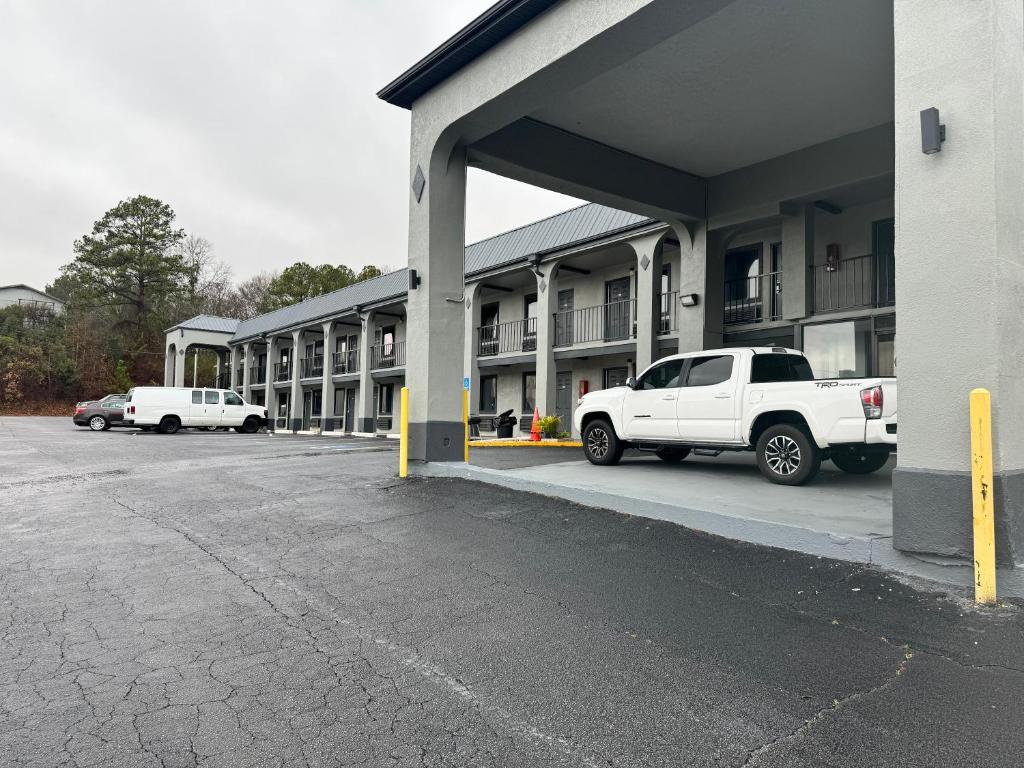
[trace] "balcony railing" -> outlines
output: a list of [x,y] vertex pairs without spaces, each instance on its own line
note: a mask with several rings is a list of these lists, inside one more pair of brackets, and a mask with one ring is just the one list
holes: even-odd
[[890,257],[868,255],[844,259],[830,264],[812,266],[814,281],[814,312],[827,312],[851,309],[890,306],[895,304],[894,260]]
[[310,378],[318,378],[322,377],[324,360],[323,355],[315,355],[313,356],[304,358],[300,360],[300,368],[301,378],[305,379]]
[[491,356],[504,353],[515,352],[528,352],[536,350],[537,336],[537,321],[535,317],[512,321],[489,325],[484,325],[477,328],[478,347],[476,352],[480,356]]
[[677,309],[679,301],[678,290],[659,294],[660,313],[659,317],[658,334],[667,334],[677,329]]
[[635,334],[636,307],[634,299],[630,299],[562,312],[555,313],[555,347],[563,347],[581,343],[621,341],[633,338]]
[[777,271],[725,281],[724,298],[724,324],[743,324],[781,319],[781,293],[782,289],[781,272]]
[[371,348],[371,370],[376,370],[406,366],[406,358],[405,341],[396,341],[374,344]]
[[332,366],[333,375],[341,375],[359,373],[359,356],[358,349],[351,349],[346,351],[333,353]]
[[250,378],[250,385],[261,385],[266,383],[266,366],[253,366],[249,368]]
[[291,368],[290,361],[275,363],[274,366],[273,372],[274,376],[274,382],[280,382],[289,381],[291,377]]

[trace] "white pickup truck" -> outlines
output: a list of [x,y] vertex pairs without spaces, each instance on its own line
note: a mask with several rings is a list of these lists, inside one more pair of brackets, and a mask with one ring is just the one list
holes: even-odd
[[826,457],[843,471],[862,475],[882,468],[896,445],[897,415],[896,379],[887,378],[815,380],[810,365],[799,351],[779,347],[718,349],[677,355],[659,360],[627,385],[588,393],[579,399],[573,422],[581,436],[586,457],[596,465],[616,464],[627,447],[653,451],[666,462],[682,461],[692,450],[708,456],[726,451],[755,451],[761,473],[775,484],[800,485],[813,477]]

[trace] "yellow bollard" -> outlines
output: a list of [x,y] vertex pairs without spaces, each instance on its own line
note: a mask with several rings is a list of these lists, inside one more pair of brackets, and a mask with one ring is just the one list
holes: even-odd
[[408,443],[409,439],[408,428],[408,399],[409,391],[408,387],[402,387],[400,394],[400,440],[399,463],[399,476],[405,479],[408,475]]
[[973,495],[973,530],[975,589],[975,601],[980,604],[996,604],[996,571],[995,564],[993,474],[991,418],[991,396],[987,389],[979,388],[972,391],[970,397],[972,487]]
[[469,417],[469,393],[468,389],[463,388],[463,410],[462,414],[463,418],[464,436],[464,462],[469,463],[469,425],[468,421]]

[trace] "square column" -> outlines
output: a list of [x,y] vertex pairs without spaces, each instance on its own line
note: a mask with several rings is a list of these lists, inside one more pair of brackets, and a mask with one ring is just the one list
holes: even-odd
[[408,327],[406,379],[410,389],[409,457],[415,461],[461,461],[463,456],[462,389],[465,322],[463,296],[464,282],[466,155],[464,148],[438,139],[428,118],[414,110],[413,115],[410,182],[409,267],[417,272],[421,284],[409,291],[407,307]]
[[681,266],[679,296],[696,293],[698,297],[698,306],[687,307],[680,305],[678,309],[679,353],[722,347],[723,341],[724,281],[724,252],[722,234],[716,231],[709,231],[706,222],[700,222],[692,226],[691,248],[689,249],[680,229]]
[[242,373],[242,396],[244,401],[248,403],[251,402],[251,372],[254,362],[254,346],[252,342],[245,342],[242,347],[243,351],[243,357],[242,362],[243,366]]
[[464,376],[470,380],[470,389],[469,408],[471,414],[479,410],[479,397],[480,375],[478,360],[478,338],[477,329],[480,325],[481,313],[480,301],[481,283],[465,285],[465,317]]
[[[814,260],[814,238],[815,210],[812,204],[795,205],[783,207],[782,230],[781,289],[781,309],[783,320],[798,320],[810,316],[813,310],[814,277],[811,270]],[[767,290],[763,295],[769,297]]]
[[540,267],[542,274],[537,276],[537,325],[536,348],[536,404],[541,418],[556,413],[557,370],[554,354],[555,329],[558,306],[557,264],[551,263]]
[[268,336],[266,340],[267,348],[267,368],[265,378],[265,393],[266,406],[268,414],[268,431],[275,431],[277,422],[277,405],[273,374],[274,364],[274,360],[277,350],[277,338],[273,336]]
[[229,387],[233,392],[238,385],[237,376],[237,365],[239,354],[239,349],[236,345],[228,348],[227,357],[227,363],[229,367]]
[[303,410],[301,378],[300,351],[304,335],[302,330],[292,331],[292,351],[289,359],[290,367],[290,397],[289,401],[290,421],[290,430],[296,432],[301,430]]
[[354,431],[371,434],[375,433],[374,385],[372,375],[372,347],[374,343],[374,314],[371,310],[360,315],[361,324],[359,356],[359,390],[357,394],[357,410]]
[[642,237],[630,242],[637,258],[636,281],[636,347],[635,368],[638,375],[658,358],[658,331],[660,326],[661,310],[660,294],[662,271],[662,243],[665,233],[657,233]]
[[[994,489],[997,560],[1004,564],[1024,563],[1024,356],[1024,316],[1020,302],[1024,292],[1024,140],[1024,14],[1021,3],[987,0],[951,5],[940,11],[931,0],[897,0],[895,7],[895,89],[896,285],[898,314],[899,442],[898,465],[893,477],[893,544],[900,550],[972,557],[971,465],[968,396],[973,387],[989,388],[993,401]],[[936,107],[947,134],[939,152],[925,155],[922,150],[921,110]]]
[[321,410],[321,432],[334,430],[334,405],[333,354],[336,344],[336,324],[332,321],[323,322],[323,337],[324,341]]

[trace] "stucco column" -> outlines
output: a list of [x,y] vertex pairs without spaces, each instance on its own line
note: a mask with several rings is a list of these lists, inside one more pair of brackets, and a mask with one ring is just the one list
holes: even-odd
[[332,431],[334,427],[334,398],[333,365],[333,353],[336,343],[336,324],[332,321],[323,322],[323,337],[324,341],[323,362],[321,421],[321,431]]
[[[899,455],[893,479],[893,545],[901,550],[972,557],[972,528],[968,399],[971,389],[984,386],[993,393],[994,489],[997,559],[1004,564],[1024,561],[1024,354],[1024,248],[1024,141],[1024,11],[1022,4],[990,0],[956,4],[940,13],[930,0],[897,0],[895,7],[895,102],[897,370],[899,381]],[[947,135],[939,153],[923,154],[920,110],[937,107]]]
[[277,403],[274,385],[274,366],[277,349],[277,339],[273,336],[268,336],[266,340],[267,350],[267,360],[265,376],[265,399],[268,412],[268,430],[273,432],[276,428],[277,422]]
[[185,362],[188,350],[187,346],[176,347],[177,352],[173,370],[175,387],[185,387]]
[[242,346],[243,361],[242,378],[242,396],[246,403],[251,402],[251,392],[252,382],[251,369],[255,363],[254,346],[252,342],[245,342]]
[[355,422],[355,431],[365,433],[375,433],[375,417],[373,393],[374,388],[371,363],[371,351],[374,340],[374,313],[371,311],[360,314],[361,323],[359,355],[359,390],[357,394],[357,410]]
[[302,415],[303,411],[301,377],[301,348],[304,334],[302,330],[292,331],[292,349],[290,357],[290,397],[289,401],[290,421],[290,429],[294,432],[301,430],[302,426]]
[[537,320],[536,349],[536,404],[541,417],[555,414],[557,374],[557,370],[554,352],[555,330],[555,315],[558,309],[557,263],[548,263],[540,267],[541,274],[537,276]]
[[642,371],[658,358],[658,332],[660,324],[660,297],[662,266],[662,244],[665,233],[655,233],[638,238],[629,242],[637,258],[636,279],[636,349],[635,366],[638,373]]
[[412,157],[410,175],[409,267],[417,272],[421,283],[408,294],[407,380],[410,388],[410,459],[432,461],[461,460],[463,451],[462,386],[465,322],[463,296],[464,277],[466,157],[464,148],[437,139],[436,126],[415,109],[412,116]]
[[478,362],[478,336],[477,329],[480,325],[481,311],[480,302],[481,282],[465,285],[465,329],[464,362],[463,370],[464,376],[470,380],[470,392],[469,403],[470,413],[475,413],[479,411],[479,392],[480,374]]
[[169,341],[165,345],[165,363],[164,386],[173,386],[174,380],[174,375],[177,353],[177,345]]
[[678,305],[679,353],[719,347],[723,344],[724,267],[723,235],[716,231],[709,231],[705,221],[692,225],[692,239],[680,236],[681,260],[679,295],[697,294],[697,306]]
[[228,381],[229,387],[233,392],[238,385],[237,376],[238,346],[229,346],[225,356],[227,361],[228,371]]
[[[814,259],[814,231],[815,215],[813,204],[794,204],[783,209],[782,228],[781,289],[781,308],[783,320],[797,320],[809,316],[813,309],[814,276],[811,270]],[[765,301],[770,301],[769,293],[764,292]]]

